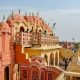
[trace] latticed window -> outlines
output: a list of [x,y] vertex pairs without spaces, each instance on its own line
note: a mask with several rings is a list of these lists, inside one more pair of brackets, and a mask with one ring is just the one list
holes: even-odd
[[53,80],[53,76],[52,73],[48,73],[48,80]]
[[45,74],[42,70],[41,75],[41,80],[45,80]]
[[39,80],[39,74],[36,70],[32,72],[32,80]]
[[23,70],[23,78],[26,79],[27,79],[27,70]]

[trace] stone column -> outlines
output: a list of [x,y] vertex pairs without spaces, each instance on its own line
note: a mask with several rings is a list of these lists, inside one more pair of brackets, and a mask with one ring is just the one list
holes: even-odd
[[57,55],[58,59],[57,66],[59,66],[59,52],[58,50]]
[[66,76],[66,80],[70,80],[70,76]]
[[17,76],[15,72],[13,75],[13,80],[17,80],[16,76]]
[[50,54],[48,57],[48,66],[50,66]]
[[54,54],[54,67],[55,65],[55,52]]

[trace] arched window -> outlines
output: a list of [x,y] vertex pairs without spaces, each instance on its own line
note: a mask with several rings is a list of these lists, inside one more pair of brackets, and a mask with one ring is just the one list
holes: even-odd
[[22,25],[20,28],[20,32],[24,32],[24,27]]
[[7,66],[4,70],[4,80],[9,80],[9,67]]
[[40,28],[39,32],[41,33],[42,32]]

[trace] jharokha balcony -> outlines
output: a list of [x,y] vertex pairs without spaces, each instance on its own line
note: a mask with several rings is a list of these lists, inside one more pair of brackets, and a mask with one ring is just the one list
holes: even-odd
[[[18,33],[16,33],[16,43],[17,45],[21,45],[25,47],[34,47],[35,48],[36,45],[39,46],[39,48],[43,48],[44,47],[44,48],[47,48],[48,45],[48,48],[59,47],[58,41],[59,42],[59,40],[58,37],[56,37],[52,35],[49,35],[50,34],[36,33],[35,31],[34,33],[27,33],[27,32],[18,32]],[[38,48],[38,47],[37,48]]]

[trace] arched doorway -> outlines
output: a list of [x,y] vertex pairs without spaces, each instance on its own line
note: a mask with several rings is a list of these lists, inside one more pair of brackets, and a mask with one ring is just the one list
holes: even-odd
[[45,60],[48,65],[48,57],[45,53],[44,58]]
[[52,52],[50,55],[50,65],[53,65],[54,63],[54,56]]
[[22,25],[20,28],[20,32],[24,32],[24,27]]
[[9,80],[9,67],[7,67],[9,66],[5,67],[4,72],[4,80]]
[[38,68],[34,66],[33,68],[32,66],[32,72],[31,70],[32,74],[32,79],[30,80],[40,80],[39,76],[40,78],[40,76]]

